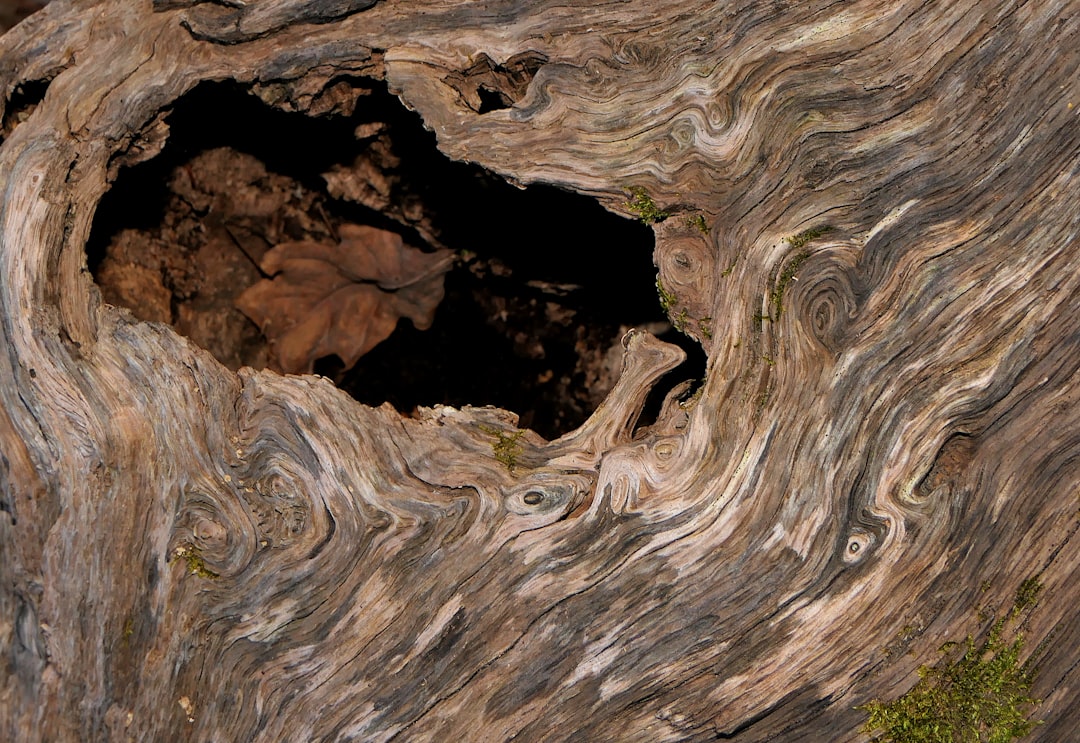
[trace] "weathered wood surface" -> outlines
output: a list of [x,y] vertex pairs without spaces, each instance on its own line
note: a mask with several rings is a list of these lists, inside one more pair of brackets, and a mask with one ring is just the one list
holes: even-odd
[[[1030,619],[1028,653],[1038,647],[1039,740],[1067,740],[1080,724],[1075,534],[1080,490],[1080,263],[1075,242],[1080,224],[1080,14],[1072,1],[686,2],[611,3],[419,2],[82,2],[58,0],[0,38],[4,99],[26,81],[51,80],[43,100],[0,146],[0,446],[0,644],[0,737],[17,740],[705,740],[856,740],[866,715],[855,706],[904,692],[941,643],[979,630],[977,610],[1004,611],[1022,579],[1038,574],[1046,592]],[[441,149],[522,183],[549,182],[587,194],[624,213],[626,187],[641,187],[672,216],[656,226],[659,278],[709,353],[708,382],[695,406],[670,405],[651,429],[633,428],[645,392],[680,353],[642,334],[629,338],[627,368],[616,390],[583,429],[552,443],[527,433],[512,473],[494,457],[491,430],[514,431],[512,416],[489,410],[434,410],[421,420],[359,405],[320,378],[229,371],[175,333],[103,304],[85,267],[84,248],[97,202],[121,165],[154,155],[168,136],[162,113],[202,80],[237,80],[277,107],[324,111],[354,77],[382,79],[436,131]],[[512,106],[480,115],[478,85],[498,91]],[[827,222],[834,229],[800,249],[783,239]],[[176,550],[200,555],[216,579],[193,574]],[[708,235],[685,223],[701,213]]]

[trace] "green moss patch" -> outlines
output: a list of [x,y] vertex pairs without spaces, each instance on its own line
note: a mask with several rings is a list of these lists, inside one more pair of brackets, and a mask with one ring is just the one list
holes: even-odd
[[919,668],[920,679],[912,689],[892,702],[873,701],[860,708],[870,715],[863,732],[876,736],[873,741],[900,743],[1008,743],[1024,736],[1039,724],[1030,717],[1039,701],[1029,695],[1034,672],[1028,664],[1020,662],[1024,641],[1023,634],[1014,626],[1021,613],[1033,607],[1041,589],[1037,579],[1031,578],[1022,583],[1011,611],[1004,617],[994,620],[986,637],[979,643],[969,635],[963,643],[950,642],[941,648],[942,659],[936,664]]
[[668,218],[669,214],[659,208],[643,187],[636,186],[626,189],[629,199],[626,203],[627,208],[632,212],[637,215],[641,222],[648,224],[658,223]]

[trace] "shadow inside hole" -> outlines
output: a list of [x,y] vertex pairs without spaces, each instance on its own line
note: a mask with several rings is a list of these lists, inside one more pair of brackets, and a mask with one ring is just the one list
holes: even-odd
[[[706,360],[698,344],[670,330],[656,297],[652,229],[608,212],[592,199],[545,186],[517,189],[481,167],[451,161],[437,151],[434,136],[384,88],[367,80],[351,80],[361,92],[354,115],[318,118],[271,109],[236,84],[204,84],[179,102],[169,117],[170,140],[159,157],[123,171],[101,202],[87,250],[89,264],[107,300],[140,311],[138,298],[125,301],[110,284],[140,272],[159,282],[160,318],[208,349],[230,367],[266,364],[266,344],[258,330],[231,305],[242,290],[259,279],[257,260],[272,245],[292,239],[331,240],[342,223],[366,224],[400,233],[407,243],[424,248],[424,232],[458,253],[459,259],[446,278],[446,293],[430,329],[421,331],[401,320],[394,333],[347,370],[335,355],[316,362],[316,369],[361,402],[375,406],[387,401],[406,414],[418,405],[493,405],[518,412],[522,424],[551,439],[578,426],[600,404],[621,369],[621,337],[629,327],[644,326],[685,347],[692,361],[672,377],[700,376]],[[222,156],[223,178],[231,178],[228,168],[265,167],[266,178],[237,186],[258,196],[258,189],[295,188],[307,201],[287,204],[302,224],[297,228],[279,215],[229,214],[230,193],[203,204],[177,197],[177,181],[209,155]],[[394,184],[387,209],[379,210],[329,195],[322,174],[367,155],[374,143],[357,138],[356,132],[382,128],[378,146],[391,148]],[[221,318],[214,316],[202,323],[212,332],[189,320],[206,308],[230,320],[231,334],[211,335]],[[209,272],[221,272],[220,263],[237,273],[227,282],[229,291],[204,289]],[[426,229],[401,223],[400,214],[420,205]],[[171,264],[189,265],[190,281],[170,277]],[[109,279],[110,272],[125,271],[121,279]]]
[[10,136],[17,126],[29,118],[37,106],[44,98],[48,90],[50,82],[49,80],[30,80],[22,83],[14,89],[5,107],[3,118],[0,122],[0,135],[5,139]]
[[507,109],[511,107],[513,102],[508,96],[501,92],[481,85],[477,90],[480,105],[477,112],[483,114],[498,110]]

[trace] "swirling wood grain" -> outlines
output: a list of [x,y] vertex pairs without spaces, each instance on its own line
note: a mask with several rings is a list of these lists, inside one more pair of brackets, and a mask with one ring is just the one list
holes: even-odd
[[[944,643],[979,631],[981,616],[1007,611],[1020,582],[1036,575],[1046,590],[1026,625],[1042,724],[1031,738],[1064,741],[1078,725],[1076,588],[1080,423],[1078,410],[1080,97],[1080,16],[1068,1],[634,3],[160,2],[54,2],[0,38],[6,138],[0,148],[0,487],[0,635],[6,659],[0,679],[0,729],[12,740],[860,740],[866,701],[899,696]],[[200,81],[234,80],[277,108],[325,112],[324,90],[355,76],[382,80],[435,131],[441,150],[522,183],[547,182],[586,194],[629,216],[628,193],[646,193],[668,217],[656,224],[655,262],[676,321],[708,350],[708,379],[693,402],[670,399],[654,424],[635,425],[649,390],[683,355],[645,334],[627,337],[623,379],[587,424],[553,443],[517,429],[513,412],[435,407],[414,418],[362,406],[320,378],[229,371],[174,332],[103,304],[85,268],[84,248],[97,204],[121,166],[156,155],[169,135],[165,112]],[[479,86],[499,83],[508,107],[478,114]],[[13,111],[26,82],[47,86],[41,100]]]

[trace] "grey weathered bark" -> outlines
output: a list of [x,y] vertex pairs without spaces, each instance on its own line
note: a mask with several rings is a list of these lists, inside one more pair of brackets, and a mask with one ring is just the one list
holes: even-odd
[[[904,692],[943,642],[979,632],[978,609],[1001,614],[1023,579],[1037,575],[1046,592],[1028,621],[1026,655],[1037,649],[1038,740],[1065,740],[1079,724],[1075,534],[1080,460],[1080,261],[1076,249],[1080,163],[1080,15],[1073,1],[630,2],[626,3],[190,1],[58,0],[0,38],[4,99],[26,82],[48,81],[47,93],[29,116],[7,116],[0,156],[0,447],[0,643],[0,735],[18,740],[504,740],[854,740],[866,715],[855,706]],[[585,427],[553,443],[515,431],[513,415],[488,409],[434,409],[418,420],[361,406],[320,378],[230,371],[172,331],[101,303],[83,254],[96,206],[120,166],[153,156],[167,139],[166,110],[202,80],[236,80],[276,107],[325,111],[343,79],[381,79],[436,132],[441,150],[522,183],[553,182],[626,213],[626,189],[640,188],[671,216],[656,225],[655,261],[675,319],[709,351],[708,380],[696,405],[668,404],[655,426],[633,427],[646,392],[681,353],[643,334],[629,338],[625,375]],[[480,86],[513,105],[479,115]],[[810,243],[783,239],[826,224],[833,228]]]

